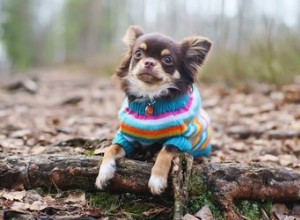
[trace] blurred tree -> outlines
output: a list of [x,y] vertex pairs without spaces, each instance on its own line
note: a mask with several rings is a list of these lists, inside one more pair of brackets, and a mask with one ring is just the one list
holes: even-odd
[[32,48],[34,47],[33,39],[33,27],[32,22],[34,18],[32,11],[32,0],[3,0],[3,10],[5,14],[5,18],[1,26],[3,33],[2,38],[5,45],[7,53],[14,67],[19,70],[25,69],[29,67],[33,64],[33,52]]
[[101,0],[88,0],[84,1],[72,0],[68,0],[66,4],[65,9],[63,14],[64,18],[64,24],[65,32],[64,36],[65,38],[66,60],[83,59],[92,56],[100,52],[100,35],[101,9]]
[[[300,3],[296,0],[266,0],[263,5],[259,0],[242,0],[238,1],[226,0],[191,0],[187,1],[177,0],[113,0],[0,0],[0,53],[3,44],[2,54],[9,57],[13,69],[21,70],[30,67],[60,64],[68,61],[72,63],[77,62],[95,68],[120,58],[114,56],[114,52],[124,47],[120,40],[129,25],[141,25],[146,32],[161,32],[179,40],[188,35],[199,34],[209,37],[214,43],[213,54],[207,66],[207,73],[219,73],[226,79],[234,81],[255,78],[276,83],[289,80],[295,75],[299,73],[300,66],[299,57]],[[207,74],[211,76],[219,76],[219,74]],[[288,73],[292,77],[286,77]]]

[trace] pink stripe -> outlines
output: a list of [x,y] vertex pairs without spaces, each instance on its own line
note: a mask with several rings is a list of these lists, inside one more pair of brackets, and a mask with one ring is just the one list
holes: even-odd
[[205,121],[203,122],[207,123],[205,125],[205,129],[208,125],[208,121],[207,120],[203,115],[202,113],[200,117]]
[[193,98],[191,95],[190,98],[188,101],[187,105],[186,105],[182,108],[176,111],[172,112],[168,112],[157,115],[151,116],[140,115],[135,112],[131,111],[127,106],[125,109],[125,111],[129,114],[138,119],[147,120],[151,120],[160,119],[173,115],[173,116],[176,115],[184,113],[190,110],[191,105],[192,105]]

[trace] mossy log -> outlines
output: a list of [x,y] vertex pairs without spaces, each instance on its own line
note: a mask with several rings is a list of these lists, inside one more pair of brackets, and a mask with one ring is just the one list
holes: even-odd
[[[211,191],[216,202],[218,202],[223,209],[227,219],[238,219],[237,215],[233,210],[233,204],[235,200],[282,201],[300,201],[300,172],[279,168],[265,166],[257,163],[253,164],[229,163],[213,163],[205,162],[194,166],[191,175],[191,181],[190,195],[199,193],[201,187],[193,188],[201,184],[205,184],[205,188]],[[49,188],[54,187],[59,190],[65,190],[80,189],[88,191],[92,191],[96,190],[94,184],[101,161],[101,156],[67,155],[49,155],[27,156],[22,155],[10,156],[0,155],[0,188],[17,189],[30,189],[38,187],[45,187]],[[115,177],[108,186],[108,190],[138,193],[149,193],[147,184],[153,164],[144,162],[125,159],[121,159],[118,163],[118,168]]]

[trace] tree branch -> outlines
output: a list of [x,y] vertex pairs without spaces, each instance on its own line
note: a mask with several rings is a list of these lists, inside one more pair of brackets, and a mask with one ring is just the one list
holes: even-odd
[[[221,163],[210,163],[206,162],[199,165],[194,165],[191,176],[199,177],[190,179],[202,181],[212,192],[216,201],[224,208],[227,218],[232,219],[238,218],[232,208],[235,200],[288,201],[296,201],[300,200],[300,173],[295,171],[282,168],[269,167],[259,164]],[[50,155],[28,156],[10,156],[0,155],[0,188],[17,189],[31,189],[37,187],[55,187],[60,190],[82,189],[88,191],[95,191],[94,182],[98,173],[99,164],[101,163],[101,157],[97,156],[71,155]],[[108,190],[138,193],[149,193],[147,185],[151,170],[153,164],[126,159],[121,159],[118,163],[116,176],[108,187]],[[193,195],[194,189],[189,193]],[[196,183],[191,183],[192,186]]]

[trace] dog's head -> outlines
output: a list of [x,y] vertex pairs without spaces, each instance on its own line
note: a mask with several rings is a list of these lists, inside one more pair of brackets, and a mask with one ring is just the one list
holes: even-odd
[[130,26],[127,31],[123,39],[124,43],[128,46],[128,51],[121,65],[117,71],[117,75],[121,82],[122,88],[128,97],[132,99],[153,99],[163,97],[173,97],[179,95],[188,91],[195,80],[198,69],[202,64],[211,47],[211,42],[206,38],[199,36],[188,37],[180,42],[177,42],[169,37],[161,34],[144,34],[143,30],[136,26]]

